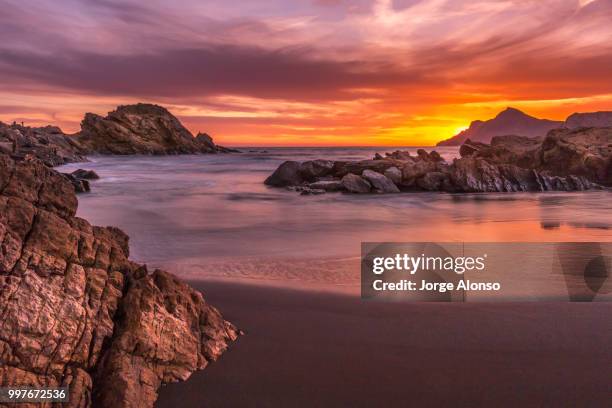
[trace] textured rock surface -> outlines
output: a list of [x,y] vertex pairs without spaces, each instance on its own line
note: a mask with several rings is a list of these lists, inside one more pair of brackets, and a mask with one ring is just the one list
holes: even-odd
[[278,187],[281,187],[301,184],[304,181],[300,173],[300,163],[295,161],[285,161],[276,169],[274,173],[267,178],[264,182],[267,185]]
[[382,174],[376,172],[368,169],[363,171],[362,176],[364,178],[368,181],[377,192],[384,193],[399,193],[400,191],[396,185],[388,178]]
[[90,113],[86,114],[81,124],[81,131],[77,137],[78,141],[89,153],[126,155],[133,154],[151,154],[155,155],[224,152],[230,150],[214,145],[211,137],[205,134],[200,134],[195,138],[168,110],[160,106],[148,104],[137,104],[133,105],[120,106],[105,117]]
[[[0,153],[0,385],[70,386],[70,407],[153,407],[159,384],[186,379],[191,372],[216,359],[238,335],[237,330],[220,316],[218,311],[204,301],[201,295],[165,272],[147,273],[146,268],[129,261],[128,238],[120,229],[95,227],[75,216],[77,204],[73,186],[61,175],[30,156],[18,162]],[[40,405],[23,403],[23,407]]]
[[360,176],[350,173],[345,175],[342,179],[341,183],[345,190],[352,193],[368,193],[371,191],[371,187],[370,183]]
[[579,113],[575,113],[571,115],[567,118],[565,123],[565,127],[572,129],[584,127],[612,127],[612,111],[601,111],[599,112]]
[[80,146],[75,137],[64,134],[58,127],[51,126],[41,127],[32,127],[22,126],[17,124],[7,125],[0,122],[0,152],[22,158],[29,154],[35,156],[49,166],[55,166],[67,163],[85,161],[85,150]]
[[[310,187],[333,191],[325,187],[330,180],[342,179],[340,191],[363,193],[373,192],[396,193],[401,191],[489,192],[547,191],[578,191],[612,186],[612,128],[581,128],[576,130],[564,129],[551,130],[544,138],[530,138],[522,136],[497,136],[488,144],[467,140],[460,150],[461,157],[450,163],[445,162],[436,151],[428,152],[419,148],[415,157],[407,151],[397,151],[369,160],[351,162],[339,161],[325,166],[327,170],[314,182],[308,182]],[[306,182],[299,170],[303,166],[296,162],[284,162],[265,183],[270,184],[270,179],[283,186],[299,186]]]

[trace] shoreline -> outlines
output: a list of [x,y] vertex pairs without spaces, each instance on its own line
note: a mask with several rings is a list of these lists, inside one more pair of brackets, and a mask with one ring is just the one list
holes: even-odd
[[442,304],[438,303],[397,304],[377,302],[363,302],[358,298],[340,295],[207,281],[187,281],[191,286],[203,292],[208,300],[223,310],[225,316],[246,332],[221,359],[202,372],[194,373],[188,381],[162,387],[156,407],[247,406],[353,406],[456,406],[470,402],[470,406],[603,406],[608,402],[612,355],[609,344],[612,339],[612,329],[606,329],[612,306],[606,303],[584,304],[563,302]]

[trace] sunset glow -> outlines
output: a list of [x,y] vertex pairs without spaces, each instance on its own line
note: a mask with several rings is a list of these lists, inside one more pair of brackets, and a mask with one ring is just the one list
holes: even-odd
[[104,114],[118,105],[141,101],[162,104],[175,113],[192,132],[208,132],[221,144],[237,146],[432,145],[465,129],[473,119],[490,119],[509,105],[534,116],[562,120],[575,111],[612,110],[612,42],[612,0],[505,0],[501,1],[415,0],[256,0],[245,3],[218,1],[145,2],[108,0],[97,2],[38,0],[25,5],[15,0],[0,0],[0,86],[0,121],[22,121],[30,125],[57,124],[67,132],[76,132],[85,112]]

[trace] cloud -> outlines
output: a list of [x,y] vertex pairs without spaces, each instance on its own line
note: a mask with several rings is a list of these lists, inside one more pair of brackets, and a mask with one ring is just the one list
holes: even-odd
[[[76,116],[71,99],[80,98],[93,108],[111,108],[111,101],[148,100],[178,106],[189,120],[199,117],[219,123],[218,131],[236,130],[228,121],[286,125],[281,116],[287,115],[295,129],[314,129],[319,123],[323,132],[347,127],[358,132],[360,119],[364,132],[397,127],[408,134],[411,126],[425,126],[414,117],[432,118],[434,113],[446,117],[442,109],[451,109],[465,117],[446,120],[449,128],[479,113],[483,103],[498,101],[548,101],[546,107],[559,100],[560,109],[567,109],[567,100],[578,101],[612,93],[608,67],[612,65],[612,25],[612,0],[549,0],[357,0],[255,0],[238,4],[221,0],[169,2],[154,0],[147,2],[103,0],[28,1],[0,0],[0,80],[3,118],[21,110],[20,117],[37,117],[36,106],[47,116],[59,118],[66,123]],[[314,103],[325,109],[337,109],[343,114],[330,117],[311,107]],[[9,93],[15,105],[25,107],[11,110],[6,97]],[[302,119],[302,127],[292,121]]]

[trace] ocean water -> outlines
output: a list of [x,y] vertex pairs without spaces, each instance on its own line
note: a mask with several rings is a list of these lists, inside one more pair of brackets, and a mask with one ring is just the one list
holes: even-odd
[[[241,154],[169,156],[92,157],[90,162],[63,166],[58,170],[68,172],[78,168],[94,169],[102,178],[92,183],[92,193],[79,195],[78,215],[97,225],[116,225],[129,234],[132,259],[155,267],[162,267],[188,279],[214,279],[339,290],[358,288],[360,247],[361,241],[521,242],[612,241],[612,192],[467,194],[419,193],[388,195],[354,195],[335,193],[313,196],[303,196],[287,190],[265,186],[262,181],[284,160],[306,160],[320,158],[344,160],[366,159],[395,148],[245,148]],[[457,148],[436,148],[448,160],[458,156]]]

